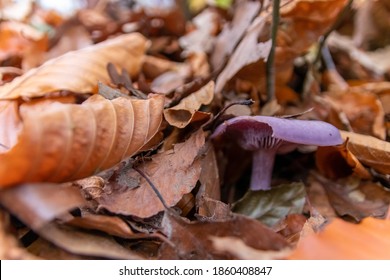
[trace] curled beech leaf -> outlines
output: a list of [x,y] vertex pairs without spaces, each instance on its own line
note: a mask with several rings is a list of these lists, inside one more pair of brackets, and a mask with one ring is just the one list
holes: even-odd
[[97,82],[109,82],[109,77],[105,67],[109,62],[118,67],[123,68],[132,76],[138,74],[142,64],[144,57],[145,50],[147,46],[147,40],[141,34],[133,33],[132,34],[122,35],[110,40],[79,50],[67,53],[57,58],[48,61],[39,67],[32,69],[21,76],[16,78],[11,82],[6,84],[0,88],[0,99],[16,99],[20,97],[28,98],[39,97],[43,96],[48,93],[61,90],[65,90],[84,93],[97,91]]
[[13,139],[15,141],[7,142],[7,147],[0,148],[0,188],[23,182],[35,182],[39,181],[58,182],[70,181],[86,177],[103,170],[110,168],[125,158],[132,156],[150,141],[157,132],[161,123],[164,97],[156,94],[147,100],[133,100],[129,98],[119,98],[112,100],[107,100],[99,95],[94,95],[81,104],[66,104],[50,100],[22,104],[19,109],[20,123],[11,127],[18,127],[20,130],[4,127],[0,132],[0,143],[5,143],[5,140]]

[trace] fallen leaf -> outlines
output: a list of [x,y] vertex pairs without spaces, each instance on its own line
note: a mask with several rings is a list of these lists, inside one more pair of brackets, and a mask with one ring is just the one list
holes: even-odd
[[47,225],[38,231],[38,234],[55,245],[71,253],[78,255],[88,256],[112,259],[143,259],[140,255],[125,248],[118,244],[112,237],[105,235],[100,235],[75,229],[65,226],[52,223]]
[[240,239],[236,237],[212,237],[211,240],[214,248],[218,251],[220,251],[226,254],[227,253],[232,255],[236,258],[242,260],[267,260],[284,259],[291,254],[291,249],[289,248],[284,249],[276,251],[268,250],[261,250],[253,248],[247,245]]
[[213,247],[212,239],[216,237],[235,237],[240,239],[248,246],[261,250],[269,250],[278,251],[288,247],[287,242],[279,235],[257,221],[241,215],[234,215],[229,219],[223,221],[203,222],[190,222],[172,213],[166,212],[162,224],[162,230],[170,241],[174,245],[173,249],[168,243],[164,243],[160,250],[160,258],[164,259],[165,254],[173,250],[175,255],[176,259],[228,259],[233,257],[231,254],[223,253]]
[[29,25],[20,22],[12,21],[5,21],[0,23],[0,62],[13,56],[18,56],[24,58],[31,58],[31,51],[34,50],[35,57],[43,55],[43,52],[47,50],[48,46],[48,42],[46,34],[36,29]]
[[345,177],[353,174],[362,178],[366,179],[370,179],[371,175],[355,156],[348,150],[348,140],[341,145],[335,146],[322,147],[318,147],[315,155],[316,159],[316,165],[320,172],[327,177],[333,179],[337,179]]
[[328,195],[331,204],[340,217],[349,217],[358,222],[364,218],[370,216],[381,218],[385,217],[389,207],[390,199],[390,193],[384,189],[380,185],[370,182],[361,181],[352,177],[353,178],[347,178],[336,182],[324,179],[321,182]]
[[259,2],[245,1],[239,1],[236,5],[234,12],[233,18],[230,24],[224,25],[223,29],[216,39],[215,45],[212,52],[211,57],[211,63],[214,69],[219,69],[224,63],[227,58],[233,53],[234,49],[244,34],[247,29],[254,18],[258,13],[260,9],[261,4]]
[[95,215],[85,215],[81,217],[74,217],[66,222],[66,224],[72,226],[80,228],[94,230],[98,230],[106,233],[110,235],[119,237],[124,238],[141,238],[137,234],[133,232],[127,223],[120,218],[115,216]]
[[214,83],[215,82],[211,81],[203,87],[201,89],[182,99],[179,104],[170,108],[164,110],[164,116],[167,122],[171,125],[180,128],[184,128],[193,121],[197,121],[202,120],[209,118],[210,114],[209,113],[198,111],[202,105],[209,105],[212,101],[214,97]]
[[69,211],[86,204],[81,196],[80,192],[75,188],[67,184],[62,185],[50,184],[26,184],[6,189],[0,191],[0,204],[11,212],[33,230],[39,230],[54,219]]
[[263,42],[258,42],[259,35],[265,27],[266,21],[265,16],[258,16],[253,22],[247,30],[246,34],[231,56],[226,66],[222,71],[218,77],[216,81],[215,92],[220,93],[227,82],[237,74],[243,67],[254,63],[260,60],[265,60],[268,56],[271,46],[271,40]]
[[104,83],[109,82],[109,77],[105,66],[110,62],[119,68],[123,68],[132,76],[138,74],[143,60],[145,50],[147,46],[147,41],[143,36],[137,33],[122,35],[102,43],[79,50],[67,53],[64,55],[48,61],[39,67],[30,70],[21,76],[16,78],[11,82],[0,87],[0,99],[8,99],[41,97],[48,93],[61,90],[66,90],[81,93],[97,93],[97,81]]
[[344,140],[349,139],[347,147],[349,151],[353,153],[363,164],[373,168],[379,172],[385,174],[390,174],[390,143],[378,139],[374,137],[345,131],[340,131],[341,135]]
[[15,236],[11,233],[10,228],[10,219],[8,214],[4,211],[0,209],[0,260],[23,260],[38,259],[38,258],[26,251],[21,245]]
[[[190,192],[195,187],[201,172],[201,161],[199,157],[202,149],[205,143],[205,136],[203,131],[199,130],[183,143],[176,144],[173,149],[154,155],[150,160],[137,167],[140,170],[151,180],[161,194],[168,206],[174,206],[181,199],[183,195]],[[131,215],[143,218],[150,217],[164,210],[163,205],[146,180],[139,175],[136,171],[131,170],[125,175],[129,178],[139,180],[139,187],[131,188],[125,185],[121,185],[116,182],[110,182],[104,186],[104,192],[97,200],[100,209],[105,209],[113,213],[125,215]]]
[[289,241],[291,245],[295,245],[299,240],[301,232],[304,226],[307,221],[307,219],[304,215],[300,214],[290,214],[285,217],[285,219],[281,220],[275,225],[273,227],[274,230],[278,233],[285,237],[287,241]]
[[218,31],[218,21],[220,16],[216,10],[212,9],[205,9],[195,17],[194,17],[192,21],[195,29],[189,33],[179,38],[179,42],[180,46],[184,49],[186,54],[202,52],[207,53],[211,51],[213,47],[213,43],[214,37]]
[[[25,103],[20,106],[21,132],[6,125],[0,138],[0,142],[9,149],[2,147],[0,155],[0,186],[4,187],[24,182],[35,182],[40,181],[59,182],[70,181],[86,177],[112,167],[124,159],[133,155],[149,142],[158,131],[162,120],[162,113],[164,97],[156,95],[147,100],[133,100],[129,98],[119,98],[112,100],[107,100],[99,95],[94,95],[81,104],[65,104],[48,100],[32,103]],[[13,109],[17,110],[16,106],[10,105]],[[4,135],[11,138],[2,139]],[[11,137],[6,134],[16,135]],[[49,81],[46,76],[45,81]],[[8,142],[17,140],[17,142]]]
[[272,226],[279,222],[280,220],[285,218],[289,214],[298,214],[302,213],[303,208],[305,201],[305,186],[301,183],[292,183],[273,187],[271,190],[265,191],[254,191],[248,190],[246,194],[238,201],[233,206],[233,212],[245,215],[260,221],[266,225]]
[[[381,139],[385,139],[386,132],[384,125],[384,111],[381,103],[376,95],[370,92],[364,91],[358,92],[356,88],[353,92],[349,91],[337,94],[338,93],[329,94],[324,98],[330,105],[339,115],[341,111],[345,115],[348,120],[348,122],[353,130],[358,133],[375,136]],[[342,130],[344,126],[338,125]]]
[[353,224],[339,219],[335,219],[329,224],[322,231],[317,234],[312,234],[302,239],[298,246],[289,257],[289,259],[309,260],[355,260],[360,259],[369,260],[367,259],[377,260],[382,259],[387,261],[390,257],[390,221],[377,219],[370,217],[365,219],[359,224]]

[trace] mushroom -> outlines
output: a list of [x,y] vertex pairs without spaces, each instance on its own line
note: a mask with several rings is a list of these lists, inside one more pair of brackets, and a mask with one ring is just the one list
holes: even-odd
[[239,116],[228,120],[218,126],[211,136],[211,139],[232,139],[236,141],[238,145],[244,149],[253,153],[252,170],[250,185],[250,190],[267,190],[271,189],[271,181],[275,155],[278,153],[286,153],[291,151],[299,145],[330,146],[342,144],[342,139],[338,129],[332,125],[325,122],[312,120],[302,120],[263,116]]

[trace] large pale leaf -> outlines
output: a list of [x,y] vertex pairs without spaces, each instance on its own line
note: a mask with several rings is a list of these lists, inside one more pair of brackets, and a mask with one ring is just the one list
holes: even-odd
[[[5,143],[4,139],[13,139],[13,142],[7,142],[6,147],[0,147],[0,186],[4,187],[23,182],[35,182],[40,181],[61,182],[74,180],[86,177],[103,170],[110,168],[122,160],[135,154],[157,133],[162,119],[164,97],[156,95],[147,100],[136,100],[121,97],[113,100],[107,100],[99,95],[94,95],[81,104],[66,104],[49,100],[34,103],[25,103],[19,107],[21,132],[15,129],[13,124],[10,130],[7,126],[1,128],[0,143]],[[18,110],[15,105],[14,110]]]
[[233,207],[233,211],[250,217],[258,220],[269,226],[273,226],[282,219],[289,214],[300,213],[302,212],[305,201],[305,189],[303,183],[292,183],[290,184],[282,185],[275,187],[268,191],[253,191],[249,190]]
[[109,77],[105,66],[110,62],[120,68],[126,69],[131,76],[138,74],[144,57],[145,50],[147,46],[147,40],[141,35],[136,33],[119,36],[111,40],[79,50],[71,52],[57,58],[48,61],[38,68],[34,68],[0,88],[0,99],[30,98],[43,96],[48,93],[60,90],[65,90],[84,93],[97,91],[97,82],[109,82]]
[[380,140],[374,137],[345,131],[340,131],[342,137],[346,140],[347,138],[349,139],[347,147],[362,163],[382,173],[386,174],[390,174],[390,143],[382,140]]

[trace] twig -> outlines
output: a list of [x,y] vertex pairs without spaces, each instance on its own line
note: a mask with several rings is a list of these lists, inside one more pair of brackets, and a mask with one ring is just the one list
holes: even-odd
[[268,101],[274,100],[275,96],[275,69],[274,65],[275,55],[276,44],[277,34],[280,16],[280,0],[273,0],[272,21],[271,37],[272,43],[269,55],[268,56],[266,66],[266,77],[267,97]]
[[139,173],[147,182],[155,193],[163,205],[165,209],[169,210],[170,208],[165,201],[163,197],[159,191],[153,183],[146,175],[145,173],[136,167],[133,167],[133,169]]
[[227,109],[235,105],[245,105],[249,106],[253,104],[255,102],[251,99],[247,100],[242,100],[233,102],[226,106],[219,112],[218,112],[216,116],[208,122],[204,124],[202,128],[203,128],[204,132],[206,130],[213,129],[215,124],[221,116],[223,114],[224,114]]
[[338,28],[344,19],[348,11],[351,7],[354,0],[349,0],[347,4],[343,9],[330,29],[322,36],[321,37],[319,41],[318,51],[315,59],[313,65],[314,63],[314,65],[318,63],[323,53],[322,54],[322,50],[325,44],[327,39],[332,32]]

